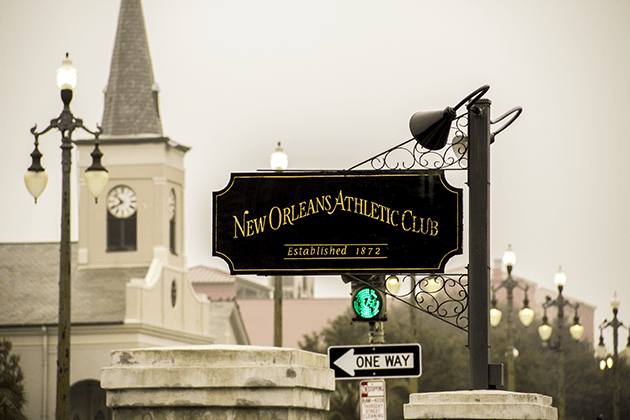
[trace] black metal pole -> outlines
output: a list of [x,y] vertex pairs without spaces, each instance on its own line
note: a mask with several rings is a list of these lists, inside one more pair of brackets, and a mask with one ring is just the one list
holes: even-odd
[[469,310],[469,322],[468,337],[470,372],[469,384],[471,389],[489,389],[489,350],[490,334],[489,311],[490,292],[489,271],[489,252],[490,236],[489,197],[490,187],[489,183],[490,153],[490,100],[482,98],[469,111],[469,165],[468,170],[469,200]]
[[617,317],[618,309],[614,307],[613,311],[614,315],[612,323],[613,331],[613,404],[614,420],[620,420],[619,395],[619,378],[618,359],[619,361],[618,352],[618,329],[621,324]]
[[274,276],[274,347],[283,347],[283,311],[282,307],[283,281],[282,276]]
[[563,290],[563,286],[558,286],[559,295],[556,301],[558,310],[557,314],[558,336],[558,351],[559,355],[558,366],[558,384],[559,390],[558,413],[558,420],[565,420],[565,393],[564,360],[563,331],[565,326],[564,319],[564,306],[568,303],[564,298],[562,294]]
[[71,254],[70,215],[70,192],[71,152],[73,147],[71,137],[73,131],[81,121],[75,119],[70,110],[69,106],[72,99],[72,89],[61,89],[61,97],[64,104],[64,108],[58,119],[57,127],[62,134],[62,195],[59,282],[59,309],[57,371],[57,387],[56,416],[57,420],[68,420],[69,414],[71,326]]
[[513,290],[515,286],[515,282],[511,275],[511,269],[509,269],[506,289],[507,293],[507,312],[506,316],[507,338],[507,391],[516,391],[515,378],[514,334],[513,333],[514,326],[513,321]]
[[59,281],[59,314],[57,367],[58,372],[57,387],[57,396],[56,419],[61,420],[68,420],[69,410],[70,364],[71,311],[71,274],[70,231],[70,180],[72,143],[69,137],[64,135],[62,139],[62,192],[61,225]]

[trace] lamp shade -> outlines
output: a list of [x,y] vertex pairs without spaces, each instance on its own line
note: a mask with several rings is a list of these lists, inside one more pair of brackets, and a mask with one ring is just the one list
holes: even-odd
[[620,304],[620,300],[617,296],[617,294],[615,290],[612,300],[611,298],[611,306],[613,310],[617,310],[619,308]]
[[514,252],[512,251],[511,246],[512,245],[508,245],[508,249],[506,251],[503,256],[503,264],[510,267],[514,265],[516,261],[516,257]]
[[24,177],[25,184],[29,192],[34,198],[37,204],[37,199],[43,192],[47,185],[48,177],[47,173],[43,170],[39,171],[35,171],[28,169]]
[[72,90],[76,86],[77,78],[77,70],[73,67],[72,62],[68,57],[70,55],[66,52],[66,59],[62,61],[62,65],[57,71],[57,84],[60,89],[67,89]]
[[424,280],[423,281],[424,285],[423,283],[422,287],[424,291],[430,293],[430,294],[438,292],[443,286],[443,281],[439,280],[438,278],[432,277],[433,278],[428,278]]
[[[36,134],[35,148],[31,154],[32,160],[32,164],[28,169],[24,177],[25,184],[28,190],[35,200],[37,204],[37,199],[43,192],[46,187],[48,179],[48,176],[41,164],[42,153],[38,150],[38,142]],[[34,133],[35,127],[32,130]]]
[[392,275],[387,278],[386,283],[386,290],[390,293],[394,295],[397,295],[400,290],[401,284],[401,283],[398,277],[394,275]]
[[570,327],[570,333],[573,339],[577,341],[579,341],[582,336],[584,331],[584,327],[579,324],[575,324]]
[[523,308],[519,311],[519,318],[522,324],[527,327],[531,324],[534,318],[535,313],[534,312],[531,308],[527,307]]
[[550,337],[552,333],[553,329],[550,325],[546,324],[542,324],[544,325],[539,326],[538,331],[539,335],[542,340],[546,342]]
[[499,309],[495,308],[491,308],[490,311],[490,320],[491,326],[495,327],[499,324],[502,317],[502,313]]
[[279,142],[275,150],[272,154],[270,159],[270,163],[271,169],[276,170],[286,170],[288,167],[288,158],[287,154],[283,152],[283,150],[281,146],[281,142]]
[[596,347],[596,353],[598,358],[603,360],[607,352],[605,345],[603,341],[603,337],[601,335],[597,346]]
[[446,145],[450,131],[452,122],[456,117],[455,109],[448,107],[442,111],[421,111],[417,112],[411,117],[409,125],[411,133],[418,143],[425,148],[431,150],[440,150]]
[[108,182],[108,173],[105,171],[87,171],[86,169],[85,176],[86,186],[94,198],[97,199],[103,192]]
[[564,287],[566,283],[567,279],[566,276],[562,270],[561,266],[560,266],[554,278],[554,281],[557,287]]
[[95,147],[91,154],[92,158],[92,165],[86,169],[85,174],[86,185],[91,194],[95,197],[96,201],[106,187],[108,180],[108,171],[102,164],[101,160],[103,155],[99,148],[98,138],[95,142]]

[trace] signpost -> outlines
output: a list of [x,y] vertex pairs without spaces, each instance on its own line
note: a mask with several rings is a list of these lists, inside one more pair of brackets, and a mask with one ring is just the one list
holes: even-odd
[[390,378],[417,377],[421,376],[421,348],[418,343],[412,344],[376,345],[341,346],[332,346],[328,348],[329,366],[335,373],[335,379],[363,379],[389,377]]
[[371,380],[365,380],[360,382],[360,416],[361,420],[386,420],[386,413],[385,380],[381,379],[373,379]]
[[223,190],[213,193],[213,254],[226,260],[232,274],[280,275],[442,272],[450,257],[462,253],[462,189],[451,186],[446,180],[443,171],[424,171],[274,172],[269,174],[251,173],[231,174],[230,182]]

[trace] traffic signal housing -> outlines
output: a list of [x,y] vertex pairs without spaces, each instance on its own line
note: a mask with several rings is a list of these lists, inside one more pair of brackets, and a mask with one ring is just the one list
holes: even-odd
[[385,290],[385,277],[382,275],[342,275],[342,278],[345,283],[351,282],[351,305],[355,315],[352,321],[371,322],[387,321],[387,302]]

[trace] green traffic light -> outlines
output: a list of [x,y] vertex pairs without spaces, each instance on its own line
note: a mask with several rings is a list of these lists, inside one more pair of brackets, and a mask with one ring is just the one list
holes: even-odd
[[356,292],[353,298],[353,309],[358,316],[363,319],[370,319],[375,317],[380,313],[382,306],[382,301],[380,296],[374,289],[366,287]]

